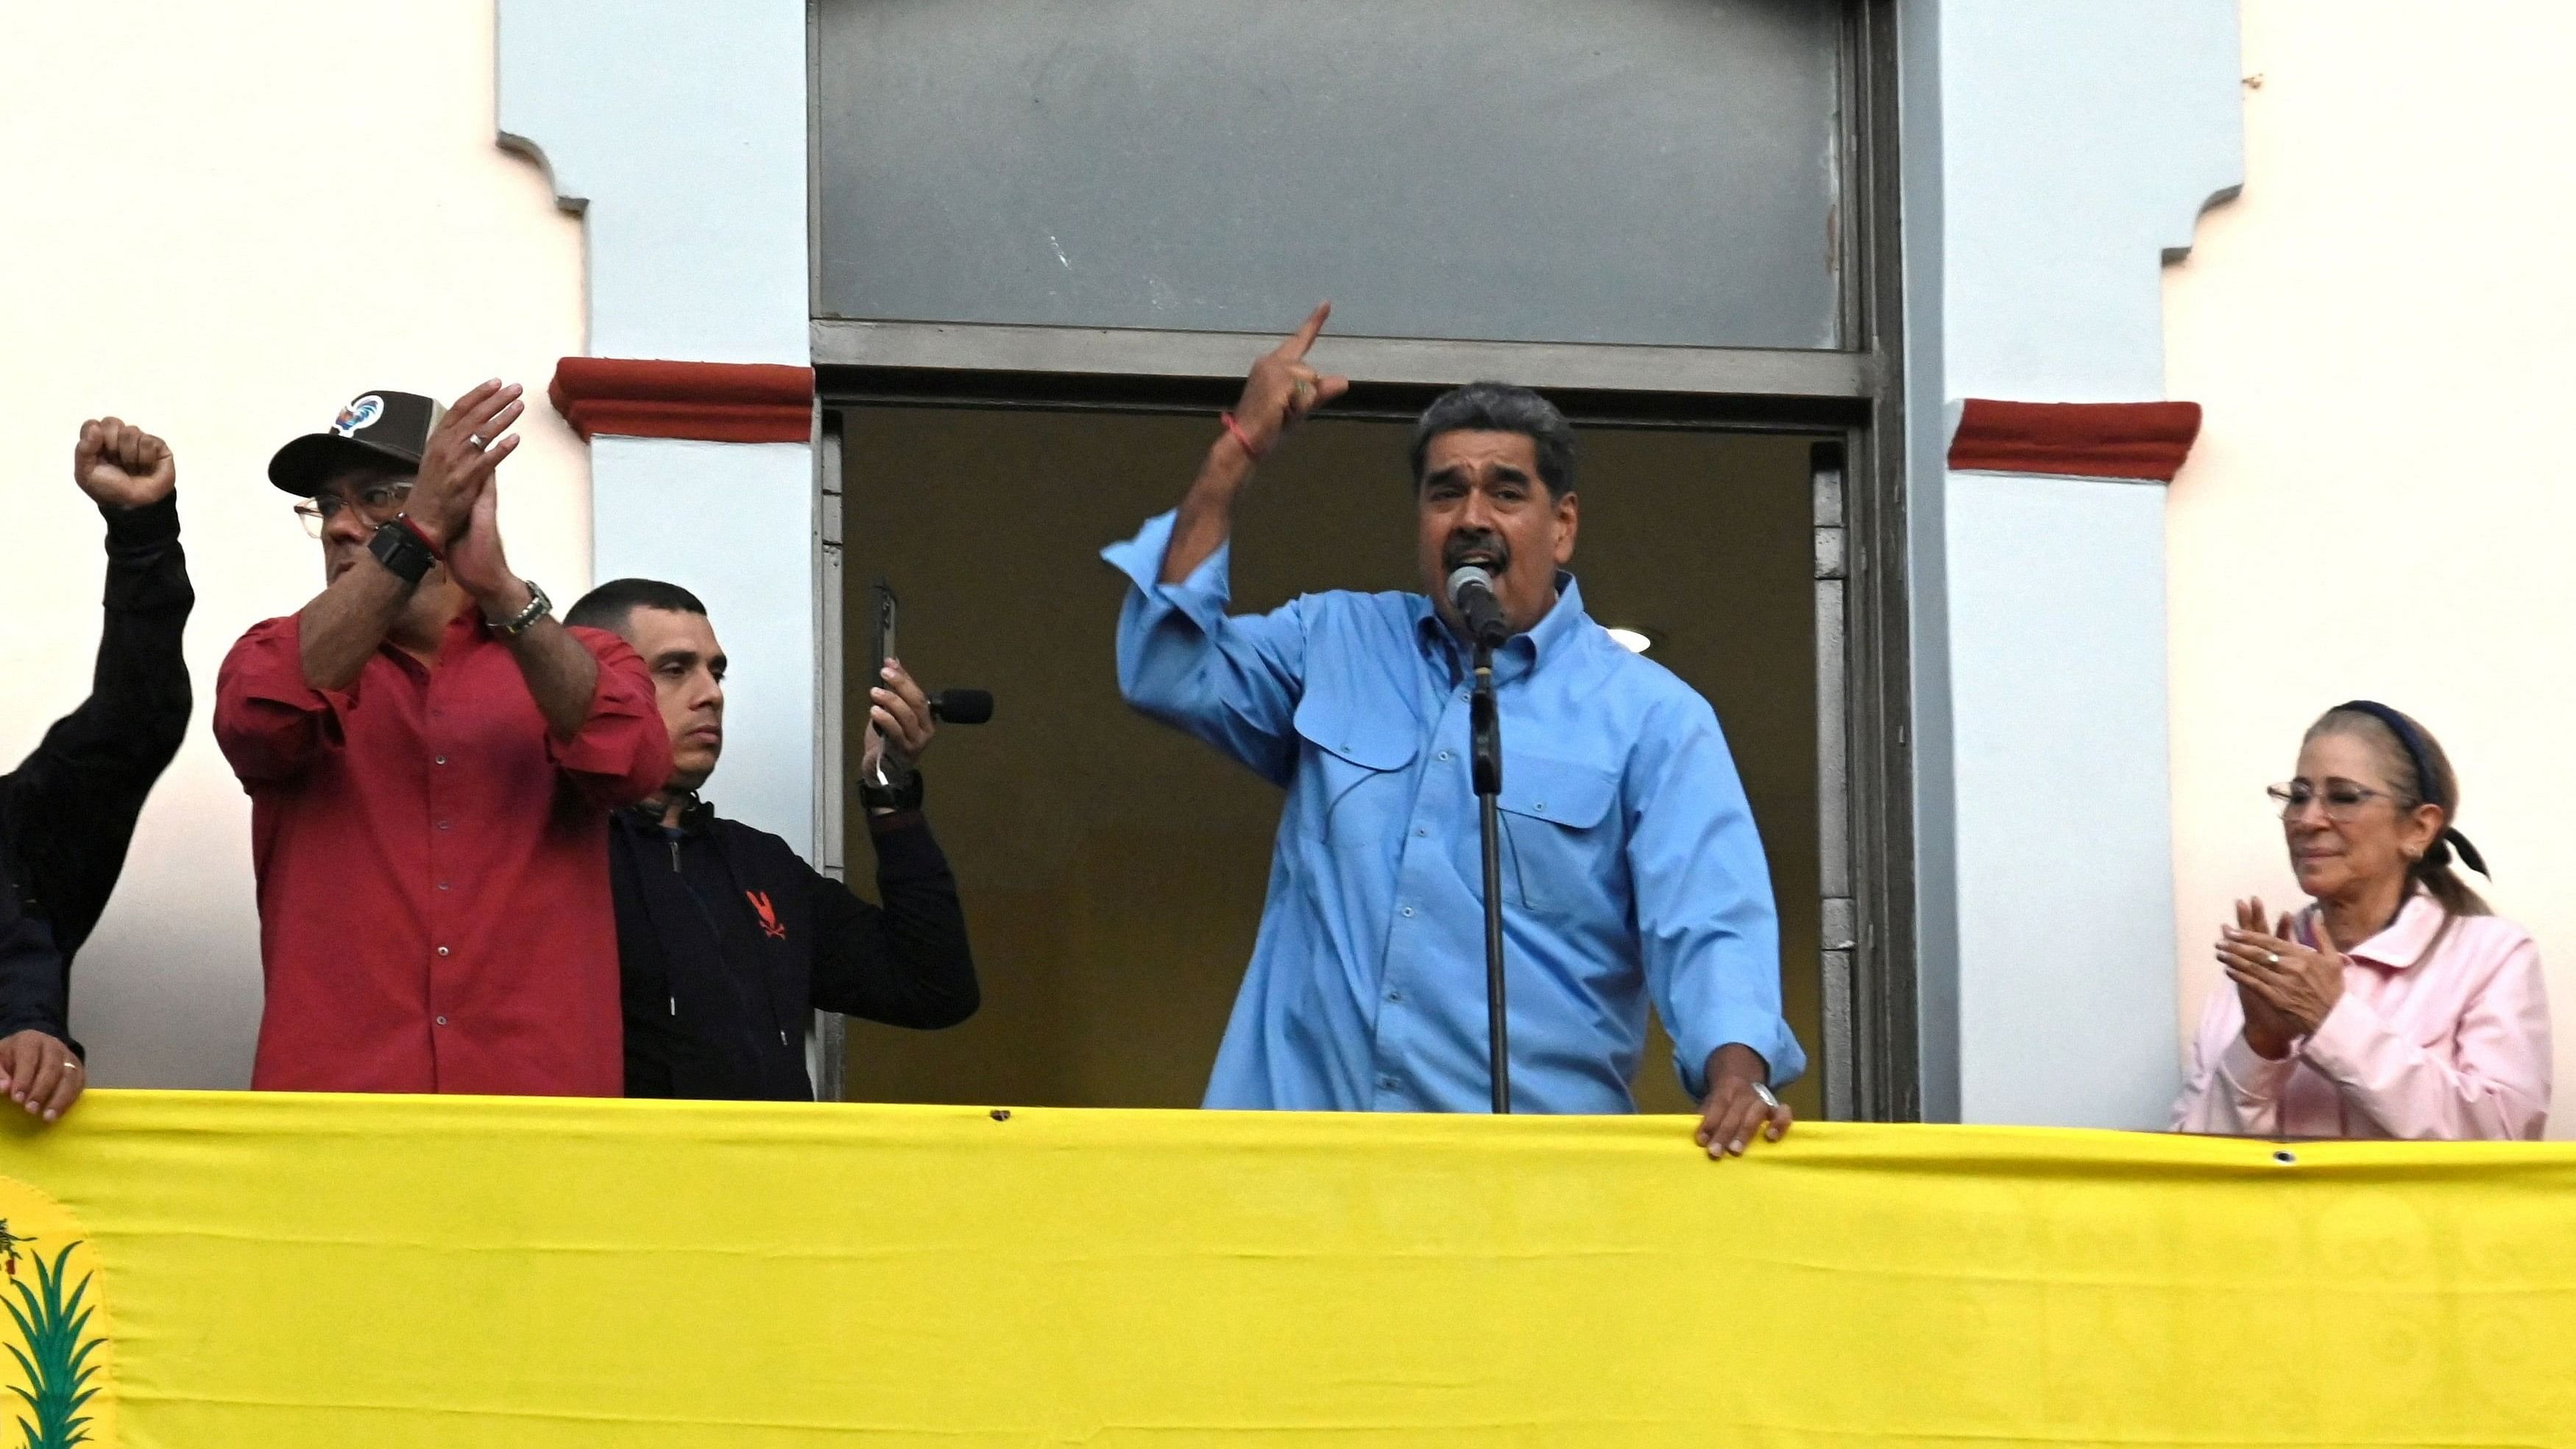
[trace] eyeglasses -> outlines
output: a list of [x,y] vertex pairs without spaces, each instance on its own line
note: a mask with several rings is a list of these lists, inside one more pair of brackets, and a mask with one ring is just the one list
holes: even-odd
[[2332,780],[2320,791],[2301,781],[2268,787],[2266,792],[2279,808],[2280,817],[2286,822],[2295,819],[2312,803],[2320,803],[2328,820],[2337,823],[2345,823],[2357,818],[2364,806],[2373,799],[2389,798],[2384,792],[2340,780]]
[[335,493],[316,494],[311,501],[294,505],[294,511],[310,537],[320,538],[329,522],[342,508],[354,505],[362,518],[372,523],[381,523],[391,518],[413,490],[413,482],[404,480],[372,484],[358,490],[354,499]]

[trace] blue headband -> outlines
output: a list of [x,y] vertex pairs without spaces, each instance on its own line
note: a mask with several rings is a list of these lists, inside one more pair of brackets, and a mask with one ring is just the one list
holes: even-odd
[[[2404,714],[2384,704],[2368,700],[2351,700],[2337,706],[2335,712],[2359,712],[2375,718],[2388,727],[2408,757],[2416,776],[2419,796],[2430,794],[2434,781],[2428,751],[2419,730]],[[2454,847],[2462,864],[2492,879],[2477,848],[2455,827],[2447,825],[2422,863],[2431,870],[2448,866]]]

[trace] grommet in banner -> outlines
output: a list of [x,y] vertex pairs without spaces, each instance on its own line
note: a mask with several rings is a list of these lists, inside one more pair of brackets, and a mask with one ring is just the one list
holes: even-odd
[[1007,1122],[1011,1117],[1011,1112],[1007,1109],[992,1109],[989,1114],[990,1118],[996,1122]]
[[2286,1149],[2275,1151],[2272,1155],[2272,1160],[2278,1165],[2296,1165],[2297,1159],[2294,1153]]

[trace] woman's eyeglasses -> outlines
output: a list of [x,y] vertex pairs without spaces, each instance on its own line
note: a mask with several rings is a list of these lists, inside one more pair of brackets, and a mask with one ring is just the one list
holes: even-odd
[[309,536],[320,539],[328,522],[344,508],[354,505],[362,518],[372,523],[381,523],[390,519],[412,491],[413,482],[404,480],[378,483],[357,490],[354,499],[335,493],[318,494],[308,502],[295,505],[294,510]]
[[2312,803],[2321,804],[2327,819],[2338,824],[2353,820],[2372,799],[2385,798],[2384,792],[2344,781],[2329,781],[2321,791],[2304,782],[2295,782],[2268,787],[2266,793],[2277,806],[2284,822],[2294,819]]

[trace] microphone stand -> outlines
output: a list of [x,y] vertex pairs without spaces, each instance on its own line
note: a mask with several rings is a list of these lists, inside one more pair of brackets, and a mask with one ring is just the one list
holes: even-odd
[[1511,1113],[1503,937],[1498,799],[1502,781],[1502,759],[1490,644],[1479,641],[1474,646],[1470,724],[1473,789],[1479,798],[1485,928],[1485,957],[1489,1018],[1489,1058],[1492,1110],[1497,1116]]

